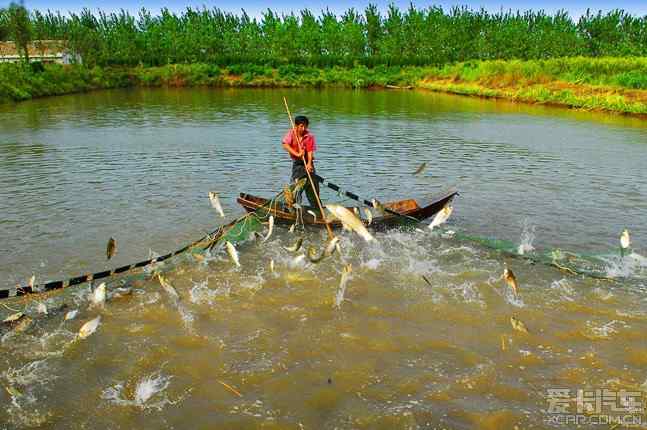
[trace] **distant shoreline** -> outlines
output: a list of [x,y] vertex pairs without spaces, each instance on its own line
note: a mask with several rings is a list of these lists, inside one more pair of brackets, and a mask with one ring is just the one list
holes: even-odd
[[369,68],[364,66],[323,68],[287,65],[276,68],[260,65],[247,64],[222,67],[206,64],[183,64],[154,67],[97,67],[46,65],[41,71],[17,64],[0,64],[0,102],[16,102],[35,98],[113,88],[142,87],[170,87],[309,88],[421,89],[454,94],[503,99],[517,102],[550,105],[639,116],[647,115],[647,57],[607,58],[574,57],[545,60],[473,61],[438,67],[422,67],[410,66],[394,67],[380,66]]

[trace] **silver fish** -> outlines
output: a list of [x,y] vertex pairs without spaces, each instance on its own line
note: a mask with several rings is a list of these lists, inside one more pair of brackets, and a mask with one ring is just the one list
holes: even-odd
[[91,297],[92,304],[96,306],[103,306],[106,300],[106,285],[105,283],[101,283],[94,291]]
[[352,266],[353,265],[349,264],[343,268],[339,286],[335,296],[334,304],[333,306],[338,309],[340,308],[343,301],[344,301],[344,297],[347,283],[350,277],[352,270]]
[[2,322],[7,324],[11,324],[19,320],[25,316],[24,313],[20,312],[18,312],[9,316],[2,321]]
[[101,316],[97,316],[97,317],[85,323],[80,329],[78,333],[78,338],[85,339],[95,332],[99,325],[101,320]]
[[367,225],[371,225],[373,218],[373,216],[371,210],[368,208],[363,208],[363,211],[366,218],[368,222]]
[[77,310],[72,310],[68,312],[67,312],[64,319],[65,321],[72,320],[77,316],[79,311]]
[[116,254],[117,246],[116,240],[114,238],[110,237],[107,243],[106,253],[107,257],[107,260],[110,260]]
[[225,216],[220,202],[218,193],[214,192],[209,192],[208,194],[212,207],[219,213],[220,217],[224,217]]
[[376,199],[372,199],[371,202],[373,206],[373,208],[377,210],[383,215],[387,214],[386,213],[385,206],[384,208],[383,204]]
[[373,236],[368,231],[362,222],[348,209],[340,205],[333,204],[329,204],[325,207],[330,211],[333,216],[341,221],[343,225],[349,228],[362,237],[365,241],[370,242],[375,240]]
[[324,259],[331,256],[338,248],[339,246],[340,237],[335,236],[328,240],[325,247],[319,256],[317,256],[316,250],[314,247],[310,246],[307,253],[308,260],[312,263],[318,263]]
[[426,167],[427,163],[425,162],[423,162],[417,169],[413,174],[413,175],[417,175],[421,173]]
[[274,224],[274,219],[273,215],[270,215],[269,220],[269,227],[268,234],[263,238],[262,242],[266,242],[270,237],[272,235]]
[[291,233],[294,233],[296,227],[296,223],[295,223],[293,224],[292,224],[288,231]]
[[289,247],[285,247],[283,248],[290,252],[296,252],[300,249],[303,242],[303,237],[299,237],[295,243],[295,244]]
[[158,279],[161,285],[165,291],[171,298],[177,302],[178,300],[179,302],[179,295],[174,287],[160,274],[158,274]]
[[452,205],[448,203],[437,213],[432,221],[429,226],[429,229],[432,230],[446,222],[452,213],[453,209]]
[[28,282],[28,286],[31,288],[33,288],[35,284],[35,279],[36,279],[35,275],[32,275],[29,280]]
[[621,246],[624,250],[625,249],[629,248],[631,244],[631,240],[630,235],[628,229],[624,229],[621,235],[620,240]]
[[309,210],[306,212],[313,216],[313,221],[316,222],[317,218],[316,213],[314,211],[310,210]]
[[274,272],[275,264],[273,259],[271,259],[270,264],[270,272],[272,273]]
[[520,320],[519,320],[513,316],[510,318],[510,322],[514,330],[516,330],[526,334],[530,334],[525,324]]
[[234,263],[237,267],[240,267],[240,264],[238,254],[236,249],[234,246],[231,242],[227,241],[225,245],[227,249],[227,251],[230,257]]
[[353,212],[359,219],[360,215],[359,210],[357,207],[353,207]]

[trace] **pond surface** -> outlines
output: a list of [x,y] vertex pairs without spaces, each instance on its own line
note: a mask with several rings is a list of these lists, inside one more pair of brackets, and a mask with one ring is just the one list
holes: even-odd
[[[34,320],[23,332],[1,330],[0,401],[0,422],[12,427],[196,428],[219,425],[229,428],[513,428],[558,428],[567,415],[548,413],[553,389],[566,389],[568,412],[577,412],[577,390],[647,391],[647,174],[647,120],[414,91],[351,91],[170,89],[166,90],[118,90],[50,98],[0,107],[0,289],[12,288],[35,275],[37,283],[120,266],[178,249],[224,222],[209,205],[208,191],[219,191],[227,221],[244,213],[235,200],[240,191],[269,197],[280,191],[290,176],[290,162],[279,142],[289,125],[281,97],[287,96],[294,114],[307,114],[318,143],[317,173],[360,196],[388,201],[412,197],[422,202],[452,186],[461,191],[448,224],[438,231],[394,231],[376,234],[377,244],[367,244],[350,232],[343,232],[342,253],[319,264],[291,264],[296,254],[285,250],[296,237],[278,226],[269,241],[238,244],[242,268],[234,267],[223,249],[201,259],[183,255],[166,264],[166,276],[180,294],[178,305],[148,276],[117,278],[108,283],[108,300],[104,307],[91,307],[87,284],[44,296],[2,300],[1,317],[21,309]],[[476,238],[497,239],[541,254],[559,250],[596,259],[598,279],[512,257]],[[344,264],[354,267],[341,308],[332,307]],[[100,328],[86,340],[73,340],[81,324],[101,314]],[[500,279],[505,263],[515,272],[520,285],[516,297]],[[625,227],[631,232],[632,249],[620,258],[619,235]],[[107,238],[117,239],[117,255],[106,263]],[[64,321],[60,305],[80,310],[76,320]],[[526,323],[529,335],[511,329],[512,315]],[[305,242],[319,247],[325,235],[309,232]],[[324,203],[340,199],[335,193],[323,190]],[[126,286],[133,293],[117,298],[116,288]],[[420,175],[412,174],[423,161],[428,166]],[[49,308],[48,316],[37,312],[41,302]],[[269,259],[275,260],[276,272],[269,273]],[[617,396],[619,408],[627,398]]]

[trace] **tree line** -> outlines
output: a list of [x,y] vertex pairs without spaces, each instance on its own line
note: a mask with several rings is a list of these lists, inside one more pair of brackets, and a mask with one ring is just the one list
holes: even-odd
[[588,11],[575,22],[563,9],[551,15],[543,11],[503,11],[494,13],[457,6],[447,10],[439,6],[401,10],[392,5],[383,13],[371,3],[362,12],[352,8],[339,16],[327,10],[317,15],[306,9],[300,12],[280,15],[269,9],[258,19],[250,17],[244,10],[238,15],[215,8],[187,9],[177,15],[164,8],[158,16],[142,8],[135,17],[125,10],[113,13],[83,11],[66,15],[56,12],[27,11],[22,5],[13,4],[0,11],[0,40],[14,40],[23,47],[31,40],[55,39],[64,41],[71,50],[79,54],[86,65],[158,66],[165,64],[209,63],[221,65],[250,63],[274,66],[297,64],[316,67],[364,65],[437,65],[472,60],[513,59],[543,59],[574,56],[647,56],[647,16],[635,17],[621,9],[605,13]]

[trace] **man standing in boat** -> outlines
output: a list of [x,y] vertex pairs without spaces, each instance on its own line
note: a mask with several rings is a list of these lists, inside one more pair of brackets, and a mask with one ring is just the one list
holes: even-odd
[[[295,127],[287,132],[282,140],[282,146],[290,155],[293,161],[291,181],[295,182],[302,178],[307,177],[306,171],[313,175],[315,174],[314,161],[314,153],[316,150],[315,136],[308,130],[309,121],[307,117],[301,115],[295,117],[294,121]],[[319,184],[315,181],[315,189],[313,190],[309,180],[304,188],[309,202],[312,207],[317,207],[317,201],[314,193],[319,196]],[[300,200],[302,189],[297,196],[297,200]]]

